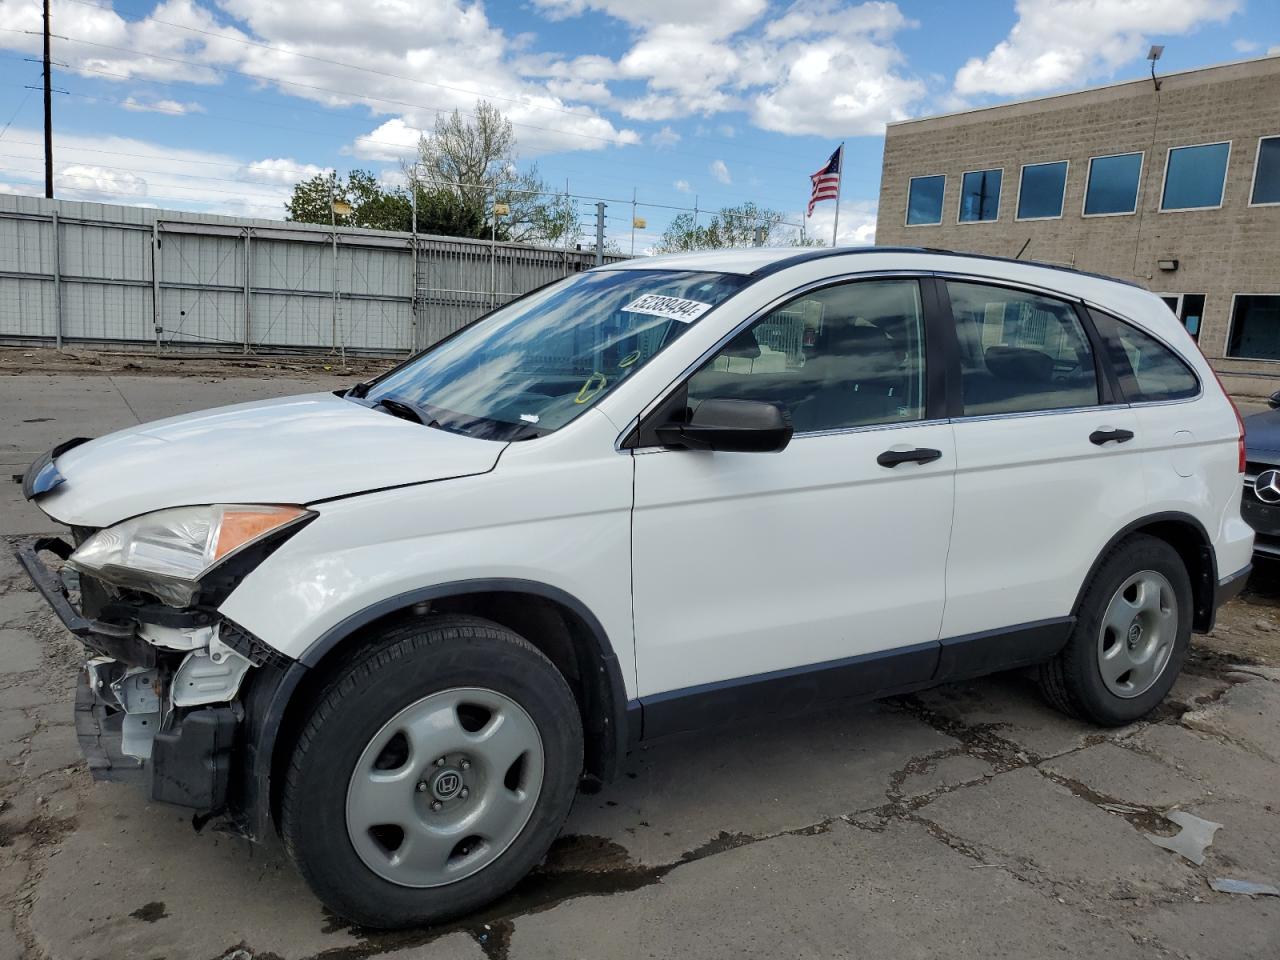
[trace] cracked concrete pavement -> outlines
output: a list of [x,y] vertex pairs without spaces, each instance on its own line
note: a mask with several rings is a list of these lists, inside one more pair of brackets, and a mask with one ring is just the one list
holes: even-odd
[[[1224,624],[1249,623],[1251,663],[1232,653],[1234,626],[1199,644],[1170,701],[1148,722],[1106,731],[1065,719],[1040,702],[1026,677],[1006,675],[782,722],[772,720],[706,735],[669,738],[633,753],[617,783],[578,799],[564,833],[539,871],[493,908],[443,928],[385,934],[358,930],[324,913],[275,844],[256,847],[209,829],[197,832],[188,813],[151,804],[139,786],[94,783],[86,773],[71,725],[71,697],[80,650],[31,591],[7,551],[0,551],[0,901],[0,960],[11,957],[197,960],[269,958],[522,958],[582,956],[997,957],[1273,958],[1280,954],[1280,898],[1218,894],[1207,886],[1211,876],[1280,883],[1280,660],[1256,657],[1258,649],[1280,650],[1280,630],[1271,640],[1280,570],[1265,567]],[[190,381],[161,377],[0,377],[0,459],[17,468],[59,440],[222,401],[317,389],[315,380],[234,379]],[[1200,867],[1150,843],[1144,833],[1175,834],[1164,814],[1177,808],[1223,824]],[[36,532],[48,523],[9,493],[0,502],[0,535]]]

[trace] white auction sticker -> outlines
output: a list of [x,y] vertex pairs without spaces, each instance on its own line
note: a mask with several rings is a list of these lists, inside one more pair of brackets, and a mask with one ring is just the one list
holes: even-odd
[[712,304],[665,295],[649,294],[640,297],[622,308],[623,311],[653,315],[678,320],[686,324],[695,320],[712,307]]

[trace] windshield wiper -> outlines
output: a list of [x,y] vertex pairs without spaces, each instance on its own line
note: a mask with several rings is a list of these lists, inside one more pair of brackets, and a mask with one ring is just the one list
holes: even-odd
[[411,420],[427,426],[432,426],[440,428],[439,422],[424,409],[408,401],[387,397],[382,397],[374,402],[374,407],[381,406],[390,413],[403,419]]

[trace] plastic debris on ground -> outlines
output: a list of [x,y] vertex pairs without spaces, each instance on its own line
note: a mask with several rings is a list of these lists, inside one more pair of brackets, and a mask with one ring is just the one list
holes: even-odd
[[1280,888],[1274,885],[1230,878],[1214,878],[1209,881],[1211,888],[1218,892],[1254,896],[1271,896],[1280,897]]
[[1214,834],[1224,825],[1192,815],[1184,811],[1174,811],[1166,815],[1166,819],[1182,828],[1179,833],[1171,837],[1166,837],[1149,834],[1144,834],[1153,844],[1178,854],[1194,864],[1203,865],[1205,857],[1204,852],[1212,842]]

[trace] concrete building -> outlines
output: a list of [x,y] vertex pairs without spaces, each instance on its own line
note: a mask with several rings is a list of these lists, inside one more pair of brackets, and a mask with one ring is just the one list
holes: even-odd
[[1063,264],[1132,281],[1164,296],[1234,391],[1269,392],[1280,386],[1280,57],[1269,57],[1162,76],[1061,95],[892,124],[887,129],[876,233],[877,244],[949,248]]

